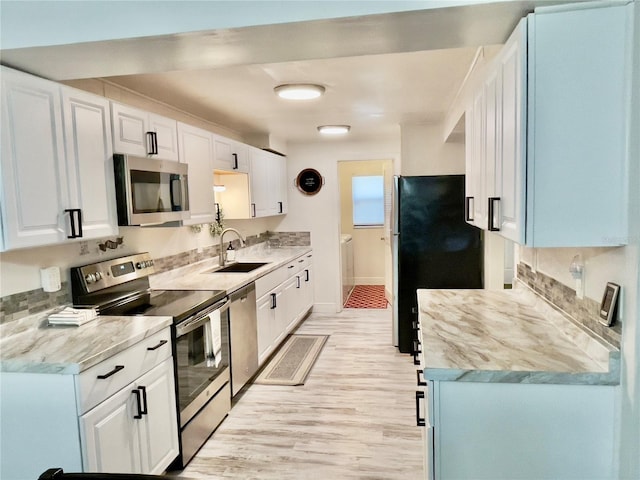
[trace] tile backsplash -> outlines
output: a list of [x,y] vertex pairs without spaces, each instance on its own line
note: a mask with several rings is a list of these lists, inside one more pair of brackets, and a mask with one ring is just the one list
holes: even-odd
[[528,286],[567,316],[613,345],[620,349],[622,325],[618,320],[610,327],[606,327],[599,322],[599,302],[586,297],[578,299],[574,290],[539,271],[533,272],[530,266],[521,262],[518,266],[518,279]]
[[[17,293],[0,298],[0,325],[71,302],[71,288],[69,282],[63,282],[60,291],[51,293],[44,292],[41,288],[29,291]],[[199,249],[194,249],[168,256],[154,259],[155,271],[159,273],[201,261],[219,255],[219,245],[216,244]],[[309,232],[271,232],[267,231],[256,235],[246,237],[247,248],[270,240],[280,246],[307,246],[311,245]],[[241,248],[241,241],[233,236],[232,245],[237,249]]]

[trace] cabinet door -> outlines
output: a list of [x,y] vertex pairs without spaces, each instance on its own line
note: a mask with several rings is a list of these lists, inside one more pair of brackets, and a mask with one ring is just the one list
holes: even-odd
[[149,114],[149,131],[156,133],[157,145],[157,154],[152,155],[155,158],[173,161],[178,161],[179,157],[177,133],[177,121],[169,118],[154,114]]
[[82,222],[83,238],[95,238],[116,235],[118,231],[115,198],[112,157],[112,144],[109,102],[105,98],[62,86],[62,100],[68,173],[69,177],[70,205],[74,208],[80,208],[82,213]]
[[500,77],[501,121],[499,131],[500,156],[496,165],[497,175],[496,195],[500,197],[500,235],[520,244],[525,244],[525,224],[524,220],[525,196],[525,182],[524,175],[526,156],[526,53],[527,19],[522,19],[501,52],[498,66]]
[[268,188],[269,162],[265,151],[255,148],[250,148],[249,154],[250,160],[250,172],[251,208],[253,217],[261,217],[270,215],[269,211],[270,203],[270,193]]
[[276,214],[286,214],[288,210],[288,193],[287,168],[286,157],[280,156],[274,154],[273,160],[274,166],[274,186],[276,209]]
[[250,169],[249,155],[248,146],[245,144],[234,140],[233,145],[233,154],[237,157],[234,159],[234,163],[237,159],[237,168],[233,170],[243,173],[248,173]]
[[80,426],[84,447],[84,470],[91,472],[129,473],[142,473],[139,443],[139,432],[137,423],[141,420],[133,418],[137,411],[136,399],[132,391],[135,385],[131,384],[80,417]]
[[300,312],[302,296],[302,280],[299,272],[298,272],[282,284],[282,293],[278,300],[277,321],[280,331],[279,336],[286,335],[292,327]]
[[483,201],[486,202],[485,209],[486,207],[487,228],[491,230],[499,229],[500,218],[499,213],[500,201],[496,189],[496,177],[498,173],[496,167],[500,162],[501,152],[499,146],[501,115],[499,115],[501,106],[500,95],[500,77],[497,70],[490,73],[484,85],[484,180],[483,184],[484,188],[484,192]]
[[270,292],[257,300],[256,304],[257,316],[258,355],[260,365],[263,363],[272,349],[274,337],[275,325],[275,313],[273,308],[273,302]]
[[234,154],[233,141],[227,138],[217,135],[213,135],[214,141],[214,168],[217,170],[232,171],[237,169]]
[[486,169],[485,116],[485,101],[484,92],[482,89],[475,97],[473,102],[472,119],[473,125],[471,142],[473,151],[472,170],[470,182],[473,182],[474,201],[473,202],[473,224],[480,228],[487,229],[487,208],[485,186]]
[[303,306],[302,310],[306,311],[313,307],[314,299],[313,271],[313,265],[309,263],[302,272],[303,290]]
[[214,178],[213,169],[213,135],[209,132],[180,122],[178,126],[180,161],[189,164],[188,179],[190,219],[182,221],[185,225],[189,225],[215,222],[215,201],[213,189]]
[[139,422],[142,472],[150,474],[161,474],[176,457],[179,451],[178,444],[178,427],[176,409],[173,367],[173,359],[169,358],[139,379],[136,383],[136,388],[143,389],[146,395],[142,395],[142,400],[146,399],[146,413]]
[[1,129],[2,153],[2,218],[5,249],[28,247],[57,243],[66,239],[64,209],[69,207],[65,160],[63,128],[59,85],[51,82],[2,67],[1,99],[2,119]]
[[147,134],[148,130],[148,116],[147,112],[128,106],[112,102],[111,107],[113,130],[113,135],[114,149],[115,153],[135,155],[143,157],[147,156],[149,151],[148,138]]

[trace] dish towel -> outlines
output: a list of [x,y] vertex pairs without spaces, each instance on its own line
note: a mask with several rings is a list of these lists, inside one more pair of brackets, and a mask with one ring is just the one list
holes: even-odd
[[220,311],[216,310],[209,315],[211,328],[212,350],[215,367],[219,367],[221,361],[222,353],[221,323]]
[[80,326],[88,322],[97,318],[97,311],[92,308],[81,309],[69,307],[65,307],[65,308],[57,312],[51,314],[47,317],[49,325],[67,325]]

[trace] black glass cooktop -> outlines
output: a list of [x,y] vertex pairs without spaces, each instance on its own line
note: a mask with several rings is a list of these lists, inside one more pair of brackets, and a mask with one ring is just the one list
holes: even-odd
[[225,298],[226,292],[221,290],[203,291],[181,290],[152,290],[123,304],[109,307],[100,311],[100,315],[126,315],[169,316],[174,317],[174,322],[177,323]]

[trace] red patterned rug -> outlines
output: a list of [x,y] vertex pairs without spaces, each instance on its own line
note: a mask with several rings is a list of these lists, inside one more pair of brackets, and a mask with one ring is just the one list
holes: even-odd
[[387,301],[385,295],[385,290],[384,285],[357,285],[356,284],[343,308],[358,308],[381,309],[387,309]]

